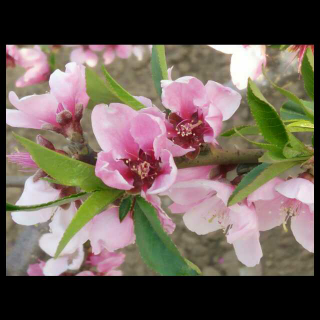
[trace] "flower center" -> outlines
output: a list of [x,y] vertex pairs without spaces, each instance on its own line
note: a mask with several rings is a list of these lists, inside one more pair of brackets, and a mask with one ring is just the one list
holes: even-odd
[[194,159],[198,155],[200,151],[200,147],[204,142],[204,134],[208,129],[203,119],[199,117],[198,112],[195,112],[191,117],[191,119],[183,119],[176,113],[171,113],[168,119],[173,126],[175,130],[170,139],[176,144],[186,149],[194,147],[195,151],[187,154],[187,158]]
[[121,159],[130,170],[131,175],[134,180],[133,184],[135,188],[129,191],[131,193],[137,193],[142,189],[145,191],[150,188],[153,183],[155,179],[161,172],[161,166],[160,168],[161,159],[155,159],[154,154],[150,155],[140,149],[139,151],[139,155],[137,159]]

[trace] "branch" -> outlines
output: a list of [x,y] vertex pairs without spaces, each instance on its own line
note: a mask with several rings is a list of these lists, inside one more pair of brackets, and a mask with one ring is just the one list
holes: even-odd
[[221,165],[240,164],[244,164],[259,163],[258,159],[263,155],[264,151],[259,149],[247,149],[234,151],[230,151],[221,149],[216,149],[210,150],[208,149],[203,152],[194,160],[189,160],[183,157],[175,158],[175,162],[179,170],[180,169],[201,166],[214,165],[216,164]]

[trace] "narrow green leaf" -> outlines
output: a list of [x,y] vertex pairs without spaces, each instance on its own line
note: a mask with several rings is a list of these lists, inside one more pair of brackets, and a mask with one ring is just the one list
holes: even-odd
[[86,192],[82,192],[80,193],[71,195],[71,196],[64,197],[54,201],[34,205],[26,206],[18,206],[7,203],[6,204],[6,211],[36,211],[41,209],[50,207],[54,207],[69,203],[74,201],[78,199],[81,199],[87,196],[89,194]]
[[[286,121],[293,120],[310,120],[310,118],[306,116],[303,110],[300,105],[292,101],[287,101],[280,109],[280,115],[282,119],[282,120]],[[302,100],[301,100],[303,104],[304,104],[306,108],[310,109],[311,113],[314,109],[314,104],[315,103]]]
[[151,64],[152,76],[155,87],[160,99],[162,95],[161,80],[167,80],[168,78],[167,66],[165,54],[165,49],[164,45],[153,45],[152,50]]
[[103,211],[106,207],[118,198],[123,192],[122,190],[110,189],[111,190],[106,190],[94,192],[80,207],[76,214],[73,218],[66,230],[62,238],[59,243],[58,247],[55,254],[55,258],[57,258],[72,238],[96,215]]
[[277,112],[273,106],[267,101],[253,81],[249,77],[248,84],[247,95],[249,107],[254,118],[265,140],[274,145],[278,147],[283,148],[288,141],[288,135],[286,129]]
[[117,97],[120,102],[127,105],[136,110],[139,110],[146,107],[145,105],[144,105],[139,101],[135,98],[121,86],[117,83],[107,71],[105,67],[103,66],[102,65],[102,70],[105,76],[107,82],[107,86],[109,90],[110,91]]
[[128,197],[123,199],[121,202],[119,209],[119,216],[120,222],[122,222],[129,212],[132,206],[133,200],[132,196],[130,196]]
[[[276,153],[271,151],[268,151],[264,153],[262,157],[259,158],[259,162],[268,163],[274,163],[285,162],[289,162],[293,161],[293,159],[289,159],[284,156],[282,150],[280,153]],[[305,161],[309,159],[311,157],[307,156],[308,157],[304,156],[305,157],[300,157],[294,158],[294,161]]]
[[[311,156],[312,154],[312,153],[306,146],[306,145],[291,133],[289,131],[289,143],[291,147],[292,148],[296,151],[300,153],[299,156]],[[288,145],[287,143],[286,148]]]
[[314,100],[314,57],[311,48],[308,48],[304,56],[302,63],[301,70],[303,77],[305,90],[311,99]]
[[136,241],[142,258],[147,265],[152,269],[162,275],[170,276],[199,275],[199,269],[190,262],[183,258],[174,244],[162,227],[157,215],[156,209],[149,203],[139,196],[136,199],[134,210],[134,225],[136,237]]
[[100,78],[98,74],[89,68],[85,68],[86,83],[86,87],[87,93],[90,98],[87,108],[92,109],[97,105],[100,104],[108,104],[116,102],[121,102],[121,100],[115,95],[110,91],[107,85],[104,80]]
[[36,164],[54,179],[55,179],[64,185],[71,186],[77,186],[88,192],[104,189],[109,189],[99,178],[95,176],[95,166],[70,158],[37,144],[30,140],[13,133],[14,137],[24,146],[31,155]]
[[313,111],[308,108],[302,100],[297,97],[292,93],[278,86],[273,82],[269,79],[263,66],[263,74],[273,87],[283,95],[287,97],[290,100],[294,102],[300,106],[307,117],[313,121],[314,121],[314,115]]
[[295,121],[290,123],[291,124],[286,125],[287,129],[291,132],[313,132],[314,130],[314,124],[307,120],[299,120]]
[[263,163],[252,170],[247,174],[244,177],[228,200],[228,206],[231,206],[243,200],[253,192],[266,183],[270,180],[291,168],[303,162],[295,161],[288,161],[286,162],[282,162],[271,164],[267,163]]
[[240,133],[243,135],[261,135],[261,133],[258,126],[243,125],[243,126],[236,127],[226,131],[224,133],[220,134],[220,136],[227,137],[238,135],[235,130],[235,129]]
[[263,149],[271,151],[277,153],[281,152],[282,149],[275,145],[263,143],[259,143],[259,142],[252,141],[248,139],[244,136],[235,128],[234,129],[235,133],[247,141],[253,144],[258,146]]

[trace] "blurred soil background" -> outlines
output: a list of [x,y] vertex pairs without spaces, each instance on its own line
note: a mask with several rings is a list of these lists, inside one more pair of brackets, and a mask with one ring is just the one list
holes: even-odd
[[[314,275],[314,256],[296,242],[289,227],[286,233],[282,227],[260,233],[260,239],[263,251],[263,257],[259,266],[252,268],[247,268],[237,260],[232,246],[226,242],[225,235],[220,231],[203,236],[199,236],[185,228],[181,215],[175,215],[168,213],[177,226],[172,238],[175,243],[185,257],[200,267],[204,276],[227,276],[250,275],[281,276],[285,275],[298,276]],[[230,80],[230,62],[231,56],[219,52],[207,46],[191,45],[181,46],[167,45],[166,50],[168,68],[174,66],[172,74],[173,79],[184,76],[195,76],[205,84],[209,79],[234,88]],[[7,212],[6,219],[6,237],[7,275],[18,276],[26,275],[26,271],[30,263],[36,263],[39,257],[46,261],[49,257],[41,251],[38,245],[38,238],[49,230],[48,223],[28,227],[15,224]],[[155,105],[161,106],[161,102],[154,88],[151,76],[150,54],[146,45],[143,61],[139,61],[133,56],[126,60],[117,58],[107,69],[116,80],[133,95],[149,97]],[[299,98],[308,99],[303,89],[303,80],[298,77],[296,60],[290,64],[293,55],[273,49],[268,48],[267,69],[269,74],[273,80],[295,93]],[[6,107],[13,108],[8,99],[8,93],[12,90],[16,92],[19,98],[34,94],[42,94],[50,90],[47,83],[31,86],[24,88],[15,88],[15,81],[25,72],[21,67],[6,69]],[[23,151],[10,133],[13,131],[34,141],[37,134],[41,134],[54,143],[56,148],[62,148],[64,144],[64,138],[52,133],[30,129],[12,128],[6,125],[6,154],[14,152],[17,147]],[[142,261],[136,245],[131,245],[122,250],[126,255],[125,263],[120,267],[126,276],[141,275],[151,276],[156,274],[147,268]],[[245,92],[241,92],[243,97],[241,105],[235,115],[228,121],[224,122],[224,130],[241,125],[254,124],[247,104]],[[257,82],[263,94],[278,110],[287,99],[271,88],[263,76]],[[222,147],[231,150],[235,148],[255,148],[241,138],[222,138],[218,139]],[[84,129],[88,134],[89,143],[96,151],[100,150],[91,129],[90,112],[88,109],[82,121]],[[57,54],[57,62],[56,67],[64,71],[64,65],[69,62],[70,48],[62,47]],[[14,203],[18,200],[22,192],[23,188],[6,188],[6,202]],[[6,171],[6,176],[18,176],[29,174],[19,171],[17,166],[7,162]],[[102,76],[101,69],[102,57],[94,70]],[[306,142],[310,144],[310,136],[305,135]],[[169,205],[168,199],[164,199],[165,204]]]

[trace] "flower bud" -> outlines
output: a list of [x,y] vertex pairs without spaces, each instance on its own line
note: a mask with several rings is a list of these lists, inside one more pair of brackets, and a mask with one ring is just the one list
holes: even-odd
[[37,144],[38,144],[47,148],[51,150],[55,150],[55,148],[53,144],[48,140],[43,137],[44,136],[38,135],[37,134],[36,140]]
[[62,111],[56,115],[56,119],[57,123],[58,123],[62,126],[63,126],[70,123],[72,120],[72,114],[71,112],[67,110],[64,110]]

